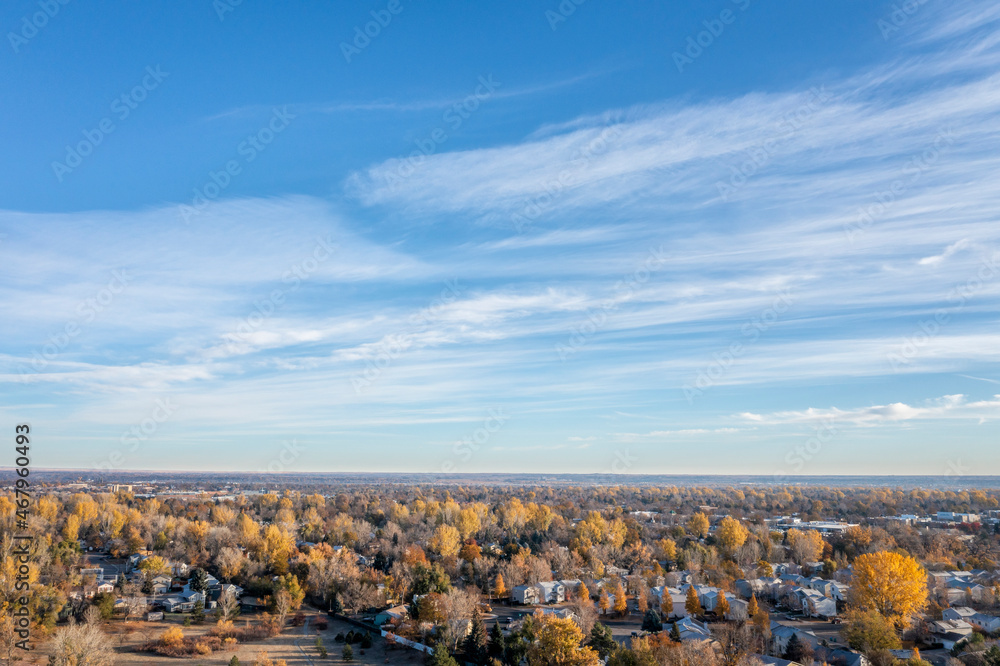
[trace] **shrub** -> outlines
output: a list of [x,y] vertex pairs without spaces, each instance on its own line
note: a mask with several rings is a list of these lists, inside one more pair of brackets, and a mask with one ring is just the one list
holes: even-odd
[[353,659],[353,650],[349,644],[345,644],[342,651],[342,658],[344,662],[351,662]]
[[182,645],[184,641],[183,631],[177,626],[171,627],[164,631],[160,638],[161,644],[173,647]]
[[345,636],[342,631],[338,633],[338,635],[337,633],[334,640],[337,642],[344,642],[345,640]]

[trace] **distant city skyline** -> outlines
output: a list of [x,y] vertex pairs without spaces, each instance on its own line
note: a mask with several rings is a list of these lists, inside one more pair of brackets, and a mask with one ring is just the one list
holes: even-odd
[[988,2],[914,4],[909,14],[895,3],[807,5],[726,0],[686,7],[552,3],[529,7],[371,2],[355,6],[268,7],[227,3],[96,9],[71,3],[31,30],[38,3],[16,1],[0,12],[6,38],[0,203],[0,424],[31,423],[34,467],[62,469],[522,473],[831,475],[1000,475],[1000,223],[1000,8]]

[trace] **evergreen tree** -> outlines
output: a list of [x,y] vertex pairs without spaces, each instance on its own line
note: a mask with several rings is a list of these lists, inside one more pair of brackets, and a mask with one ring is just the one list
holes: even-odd
[[681,635],[678,627],[676,622],[672,623],[672,624],[669,636],[672,641],[677,642],[681,642]]
[[205,614],[204,609],[205,607],[204,602],[199,600],[195,604],[192,611],[191,617],[193,624],[200,624],[204,622],[205,618]]
[[784,655],[785,659],[798,662],[803,658],[804,649],[802,644],[797,635],[798,634],[793,634],[787,643]]
[[342,658],[344,662],[349,662],[353,661],[353,649],[349,643],[345,643],[345,644],[342,650]]
[[428,662],[428,666],[458,666],[458,662],[449,654],[443,642],[439,642],[435,647],[433,652]]
[[237,656],[233,655],[229,662],[229,666],[240,666],[240,662]]
[[650,632],[658,632],[662,630],[662,622],[658,613],[652,609],[648,609],[644,616],[641,629]]
[[498,621],[493,626],[490,631],[488,649],[488,653],[491,658],[498,659],[503,659],[506,651],[506,639]]
[[614,639],[610,628],[598,622],[593,626],[587,645],[595,649],[601,658],[606,658],[618,648],[618,644]]
[[191,573],[189,583],[190,590],[205,593],[208,587],[208,574],[203,568],[194,568]]
[[488,645],[489,641],[478,605],[473,610],[471,621],[470,631],[465,640],[464,645],[464,650],[467,660],[477,664],[485,664],[488,654]]

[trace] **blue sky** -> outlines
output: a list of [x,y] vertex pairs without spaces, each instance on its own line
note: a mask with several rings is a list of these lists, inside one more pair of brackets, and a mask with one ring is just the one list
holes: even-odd
[[1000,169],[1000,8],[989,2],[848,2],[534,3],[298,3],[280,8],[249,0],[130,4],[15,1],[3,8],[0,192],[0,424],[32,423],[36,467],[345,471],[843,474],[998,474],[1000,247],[997,182]]

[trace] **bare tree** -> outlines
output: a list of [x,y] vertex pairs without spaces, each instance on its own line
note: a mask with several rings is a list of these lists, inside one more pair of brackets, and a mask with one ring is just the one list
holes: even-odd
[[71,624],[57,630],[53,638],[53,663],[57,666],[111,666],[115,661],[115,652],[109,637],[95,624]]
[[274,598],[277,623],[279,630],[283,630],[287,616],[291,609],[291,605],[292,601],[291,596],[287,591],[282,589],[277,592]]
[[239,605],[239,602],[235,593],[232,588],[228,588],[222,594],[218,602],[218,610],[219,618],[223,621],[227,621],[234,617]]
[[83,616],[84,618],[84,622],[88,625],[95,625],[100,623],[101,617],[100,609],[93,605],[90,605],[84,612]]

